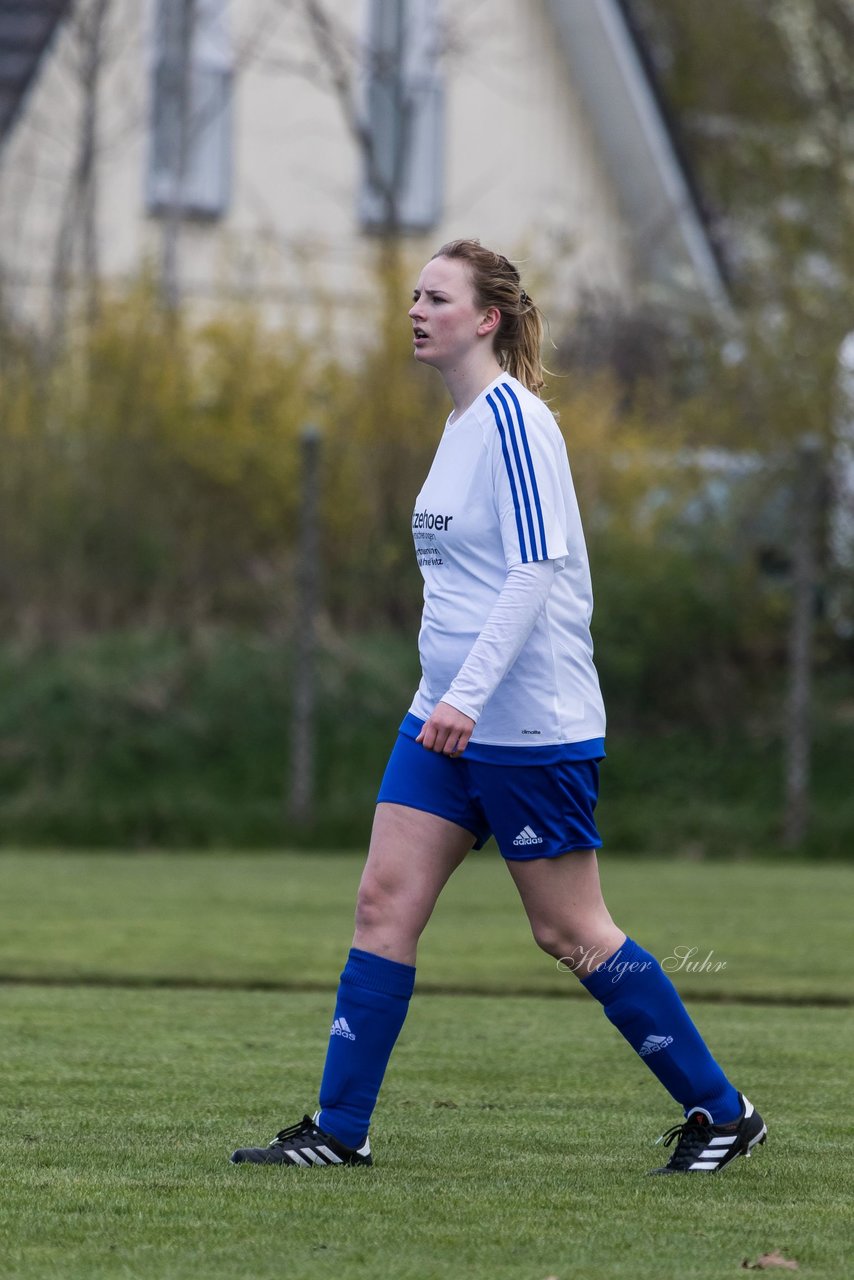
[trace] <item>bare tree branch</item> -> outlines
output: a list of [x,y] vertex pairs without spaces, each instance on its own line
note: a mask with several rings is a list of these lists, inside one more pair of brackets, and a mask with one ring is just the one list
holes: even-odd
[[81,6],[74,14],[71,27],[74,43],[74,63],[82,96],[81,124],[76,146],[76,154],[69,181],[69,190],[56,242],[52,282],[51,330],[49,348],[55,351],[64,327],[75,248],[80,245],[87,314],[90,321],[94,321],[98,309],[99,277],[97,235],[97,183],[96,148],[100,83],[104,64],[104,36],[106,16],[111,0],[90,0],[89,6]]

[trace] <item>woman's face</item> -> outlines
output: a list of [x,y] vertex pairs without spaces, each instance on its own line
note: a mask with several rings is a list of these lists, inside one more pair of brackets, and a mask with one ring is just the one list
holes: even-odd
[[422,271],[414,292],[414,302],[408,314],[413,324],[414,355],[418,361],[435,367],[441,371],[459,367],[483,341],[479,329],[485,322],[485,310],[477,306],[467,264],[463,260],[438,257],[429,261]]

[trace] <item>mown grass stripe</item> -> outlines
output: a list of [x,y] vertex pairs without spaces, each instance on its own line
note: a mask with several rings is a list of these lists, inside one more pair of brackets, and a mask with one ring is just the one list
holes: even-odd
[[[0,975],[0,986],[87,989],[258,992],[335,995],[335,983],[304,981],[292,982],[265,980],[228,980],[196,979],[179,976],[87,975]],[[854,1008],[854,997],[829,995],[797,995],[786,993],[749,993],[729,994],[724,992],[696,990],[684,995],[690,1003],[735,1006],[810,1008]],[[425,982],[417,985],[417,994],[435,996],[516,999],[590,1000],[586,992],[575,984],[561,990],[521,986],[499,989],[475,985],[449,985]]]

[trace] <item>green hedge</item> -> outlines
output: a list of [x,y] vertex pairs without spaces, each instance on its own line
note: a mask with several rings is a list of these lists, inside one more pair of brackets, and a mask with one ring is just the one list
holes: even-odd
[[[320,649],[316,821],[310,828],[295,826],[288,815],[291,693],[297,674],[287,645],[234,632],[212,631],[199,635],[129,633],[90,638],[51,651],[0,650],[0,829],[6,846],[139,847],[362,847],[368,836],[378,782],[397,727],[418,679],[415,646],[390,634],[343,641],[328,633]],[[778,853],[782,763],[773,717],[713,730],[670,728],[660,722],[643,729],[617,715],[612,718],[602,779],[601,825],[606,845],[617,850],[691,857]],[[816,749],[814,820],[803,852],[816,857],[850,858],[854,843],[854,799],[849,785],[854,726],[838,683],[821,691]]]

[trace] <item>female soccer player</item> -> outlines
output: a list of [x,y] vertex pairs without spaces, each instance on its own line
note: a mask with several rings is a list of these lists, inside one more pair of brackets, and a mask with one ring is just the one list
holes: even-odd
[[341,978],[316,1114],[279,1133],[268,1146],[234,1151],[232,1161],[289,1165],[371,1164],[369,1125],[383,1077],[413,992],[417,943],[445,883],[469,852],[494,835],[523,902],[537,944],[574,972],[605,1014],[684,1110],[686,1119],[663,1136],[675,1149],[660,1173],[714,1172],[765,1140],[766,1127],[751,1103],[733,1087],[705,1045],[659,961],[616,927],[602,898],[595,850],[602,845],[594,820],[606,721],[589,637],[592,600],[587,555],[564,442],[553,416],[542,400],[542,318],[511,262],[472,239],[444,245],[421,271],[410,312],[415,360],[439,370],[453,403],[431,470],[417,499],[413,519],[414,548],[424,579],[424,609],[419,644],[423,675],[381,784],[369,851],[359,890],[353,944]]

